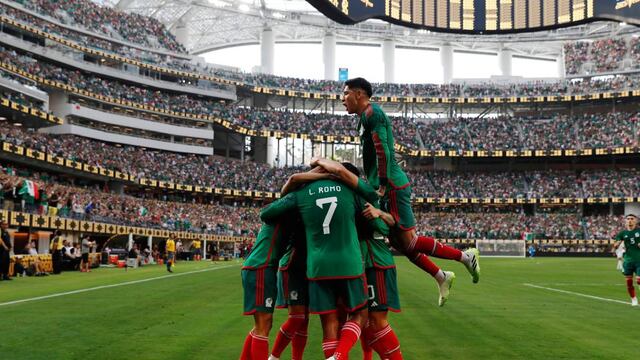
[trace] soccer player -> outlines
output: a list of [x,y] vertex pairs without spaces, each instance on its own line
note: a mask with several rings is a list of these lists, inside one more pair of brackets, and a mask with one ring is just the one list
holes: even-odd
[[[296,237],[296,220],[300,216],[294,211],[288,213],[284,212],[281,217],[274,217],[272,222],[263,224],[251,251],[243,265],[242,272],[242,280],[244,291],[244,315],[254,315],[254,327],[246,337],[240,360],[266,360],[269,356],[268,336],[272,326],[273,313],[276,303],[278,291],[277,287],[276,270],[281,259],[288,261],[284,257],[286,249],[293,247],[291,239]],[[327,178],[331,175],[327,173],[321,174],[316,171],[312,173],[305,173],[290,177],[285,186],[290,191],[303,181],[312,181]],[[291,323],[283,325],[286,331],[306,333],[298,320],[300,311],[306,315],[306,305],[302,310],[298,307],[293,307],[289,310],[296,312]],[[284,339],[276,339],[273,351],[281,353],[287,345]],[[295,350],[303,349],[306,342],[306,336],[304,336],[304,345],[301,338],[294,342]],[[283,226],[284,221],[294,226]],[[301,294],[303,289],[299,289]]]
[[171,273],[173,272],[172,268],[175,260],[175,255],[176,247],[175,242],[172,238],[168,238],[166,242],[165,250],[167,254],[167,271]]
[[272,318],[277,294],[276,281],[276,269],[278,262],[284,251],[282,232],[282,227],[278,220],[270,224],[263,223],[251,252],[243,263],[242,272],[242,282],[244,290],[244,315],[254,315],[254,326],[245,340],[240,360],[266,360],[269,355],[268,337],[272,326]]
[[286,221],[293,225],[288,228],[285,237],[287,238],[288,248],[280,260],[277,275],[278,292],[277,308],[288,308],[288,319],[279,329],[269,360],[278,360],[288,344],[292,343],[292,360],[302,360],[308,336],[307,332],[309,319],[308,314],[308,283],[305,276],[306,272],[306,251],[304,223],[297,213],[295,217]]
[[[377,352],[381,359],[394,360],[403,360],[399,341],[388,321],[388,311],[399,312],[400,308],[399,294],[397,282],[396,268],[393,257],[382,236],[367,230],[364,226],[359,226],[359,233],[361,240],[361,249],[365,263],[365,268],[369,292],[368,315],[368,324],[363,332],[363,351],[366,357],[367,348],[371,348]],[[395,226],[395,220],[392,215],[380,210],[371,204],[367,204],[363,214],[365,218],[370,220],[380,218],[390,227]]]
[[633,275],[635,271],[637,284],[640,285],[640,230],[637,226],[637,216],[634,214],[628,214],[625,218],[625,225],[626,229],[618,233],[615,238],[614,250],[618,249],[618,248],[623,242],[625,247],[623,270],[623,274],[626,279],[627,290],[631,298],[631,306],[638,306],[638,302],[633,281]]
[[373,92],[371,84],[363,78],[354,78],[345,82],[342,99],[348,113],[359,115],[358,127],[363,156],[363,164],[366,178],[371,186],[378,189],[379,196],[383,198],[382,209],[392,214],[397,222],[391,237],[392,244],[406,255],[412,262],[435,278],[439,286],[440,295],[439,302],[440,307],[446,302],[455,273],[443,271],[429,259],[427,255],[458,261],[464,264],[472,276],[474,284],[478,282],[480,273],[478,249],[470,249],[464,252],[441,244],[431,237],[417,236],[415,228],[415,220],[411,206],[411,188],[408,178],[395,160],[394,143],[390,120],[379,106],[370,102]]
[[[298,209],[304,222],[307,246],[307,278],[309,282],[309,313],[320,314],[323,330],[323,350],[325,357],[334,360],[345,359],[353,345],[357,342],[367,317],[367,293],[365,275],[354,218],[364,210],[364,201],[349,188],[336,180],[327,179],[312,182],[274,202],[261,212],[261,220],[267,222],[273,221],[286,212]],[[349,315],[347,321],[340,331],[337,310],[339,301],[341,301]],[[376,230],[384,234],[388,234],[388,226],[378,219],[372,222]]]
[[616,270],[623,272],[623,264],[624,254],[626,249],[624,243],[621,243],[615,251],[615,254],[617,258],[617,263]]

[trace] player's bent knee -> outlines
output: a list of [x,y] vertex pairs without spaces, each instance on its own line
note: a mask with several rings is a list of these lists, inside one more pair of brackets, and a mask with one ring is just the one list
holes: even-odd
[[368,320],[369,322],[369,327],[375,332],[383,329],[389,325],[387,316],[389,312],[385,311],[375,311],[373,312],[369,312]]

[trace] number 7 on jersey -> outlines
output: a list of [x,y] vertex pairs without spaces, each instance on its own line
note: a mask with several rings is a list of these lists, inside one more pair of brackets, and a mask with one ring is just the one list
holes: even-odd
[[324,209],[324,205],[328,203],[330,204],[328,211],[323,221],[323,234],[330,234],[330,224],[336,209],[338,200],[336,196],[332,197],[329,197],[316,199],[316,205],[322,209]]

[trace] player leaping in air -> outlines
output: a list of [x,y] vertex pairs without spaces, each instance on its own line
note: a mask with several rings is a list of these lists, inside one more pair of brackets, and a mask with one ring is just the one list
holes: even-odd
[[[359,115],[358,127],[363,156],[363,163],[365,175],[370,185],[378,190],[378,194],[382,199],[382,209],[394,216],[396,224],[390,237],[392,244],[420,268],[434,277],[438,284],[440,294],[439,305],[443,306],[448,297],[450,288],[455,276],[454,272],[443,271],[429,259],[428,255],[458,261],[464,264],[473,277],[473,282],[478,283],[480,274],[479,255],[478,249],[470,249],[463,252],[457,249],[441,244],[431,237],[418,236],[415,229],[415,220],[411,206],[411,187],[407,176],[397,163],[395,159],[394,144],[391,123],[384,111],[376,104],[369,102],[373,92],[370,82],[362,78],[355,78],[345,82],[342,99],[348,113]],[[311,165],[324,165],[315,159]]]

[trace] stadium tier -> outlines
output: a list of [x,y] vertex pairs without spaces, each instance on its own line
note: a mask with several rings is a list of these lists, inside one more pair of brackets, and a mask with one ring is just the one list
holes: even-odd
[[[253,92],[274,95],[318,99],[337,99],[342,90],[342,82],[281,77],[271,75],[243,73],[203,64],[169,54],[160,54],[132,48],[93,37],[89,34],[82,34],[26,13],[13,2],[1,2],[0,9],[6,16],[0,16],[0,21],[16,31],[28,33],[42,39],[52,40],[59,45],[49,45],[56,48],[60,45],[69,50],[73,50],[102,61],[115,62],[138,66],[144,70],[140,74],[154,73],[163,74],[176,78],[187,78],[207,80],[207,84],[235,84],[246,87]],[[502,85],[494,83],[437,85],[433,84],[400,84],[384,83],[374,84],[374,100],[384,102],[441,103],[498,103],[562,101],[577,101],[615,97],[639,96],[626,91],[640,89],[636,76],[619,75],[614,79],[602,80],[598,79],[588,80],[594,75],[591,71],[583,81],[540,81]],[[624,59],[630,59],[629,64],[636,64],[638,40],[635,36],[620,40],[603,40],[602,43],[625,43]],[[605,52],[611,50],[603,44],[604,50],[584,50],[589,53],[599,54],[605,62],[616,62],[616,55]],[[567,57],[571,60],[574,47],[590,48],[590,45],[567,44]],[[571,69],[578,61],[568,60],[567,73],[572,74]],[[183,86],[195,86],[188,83],[174,79]],[[614,70],[626,70],[626,68],[609,65]],[[594,49],[601,47],[593,44]]]
[[12,327],[3,334],[0,358],[14,360],[92,358],[295,360],[387,359],[637,359],[637,337],[633,331],[615,331],[633,322],[630,305],[637,306],[636,285],[640,286],[640,35],[640,1],[559,0],[0,0],[0,318]]
[[[356,142],[357,133],[351,116],[281,111],[225,105],[216,100],[198,96],[160,91],[134,85],[51,64],[5,48],[0,55],[5,70],[13,70],[2,73],[12,79],[20,75],[34,81],[44,89],[50,86],[68,91],[70,95],[79,96],[72,101],[94,108],[100,108],[99,102],[114,105],[128,105],[139,111],[132,114],[146,120],[167,122],[172,117],[192,119],[191,126],[198,126],[198,122],[211,121],[244,134],[255,135],[268,133],[302,134],[306,136],[338,137],[349,142]],[[534,116],[520,117],[436,119],[397,117],[392,118],[397,127],[397,141],[401,151],[416,156],[431,156],[436,152],[454,150],[461,154],[470,151],[509,151],[540,150],[550,151],[629,148],[637,147],[637,112],[592,113],[568,115],[561,112],[556,112]],[[182,124],[174,119],[173,124]]]

